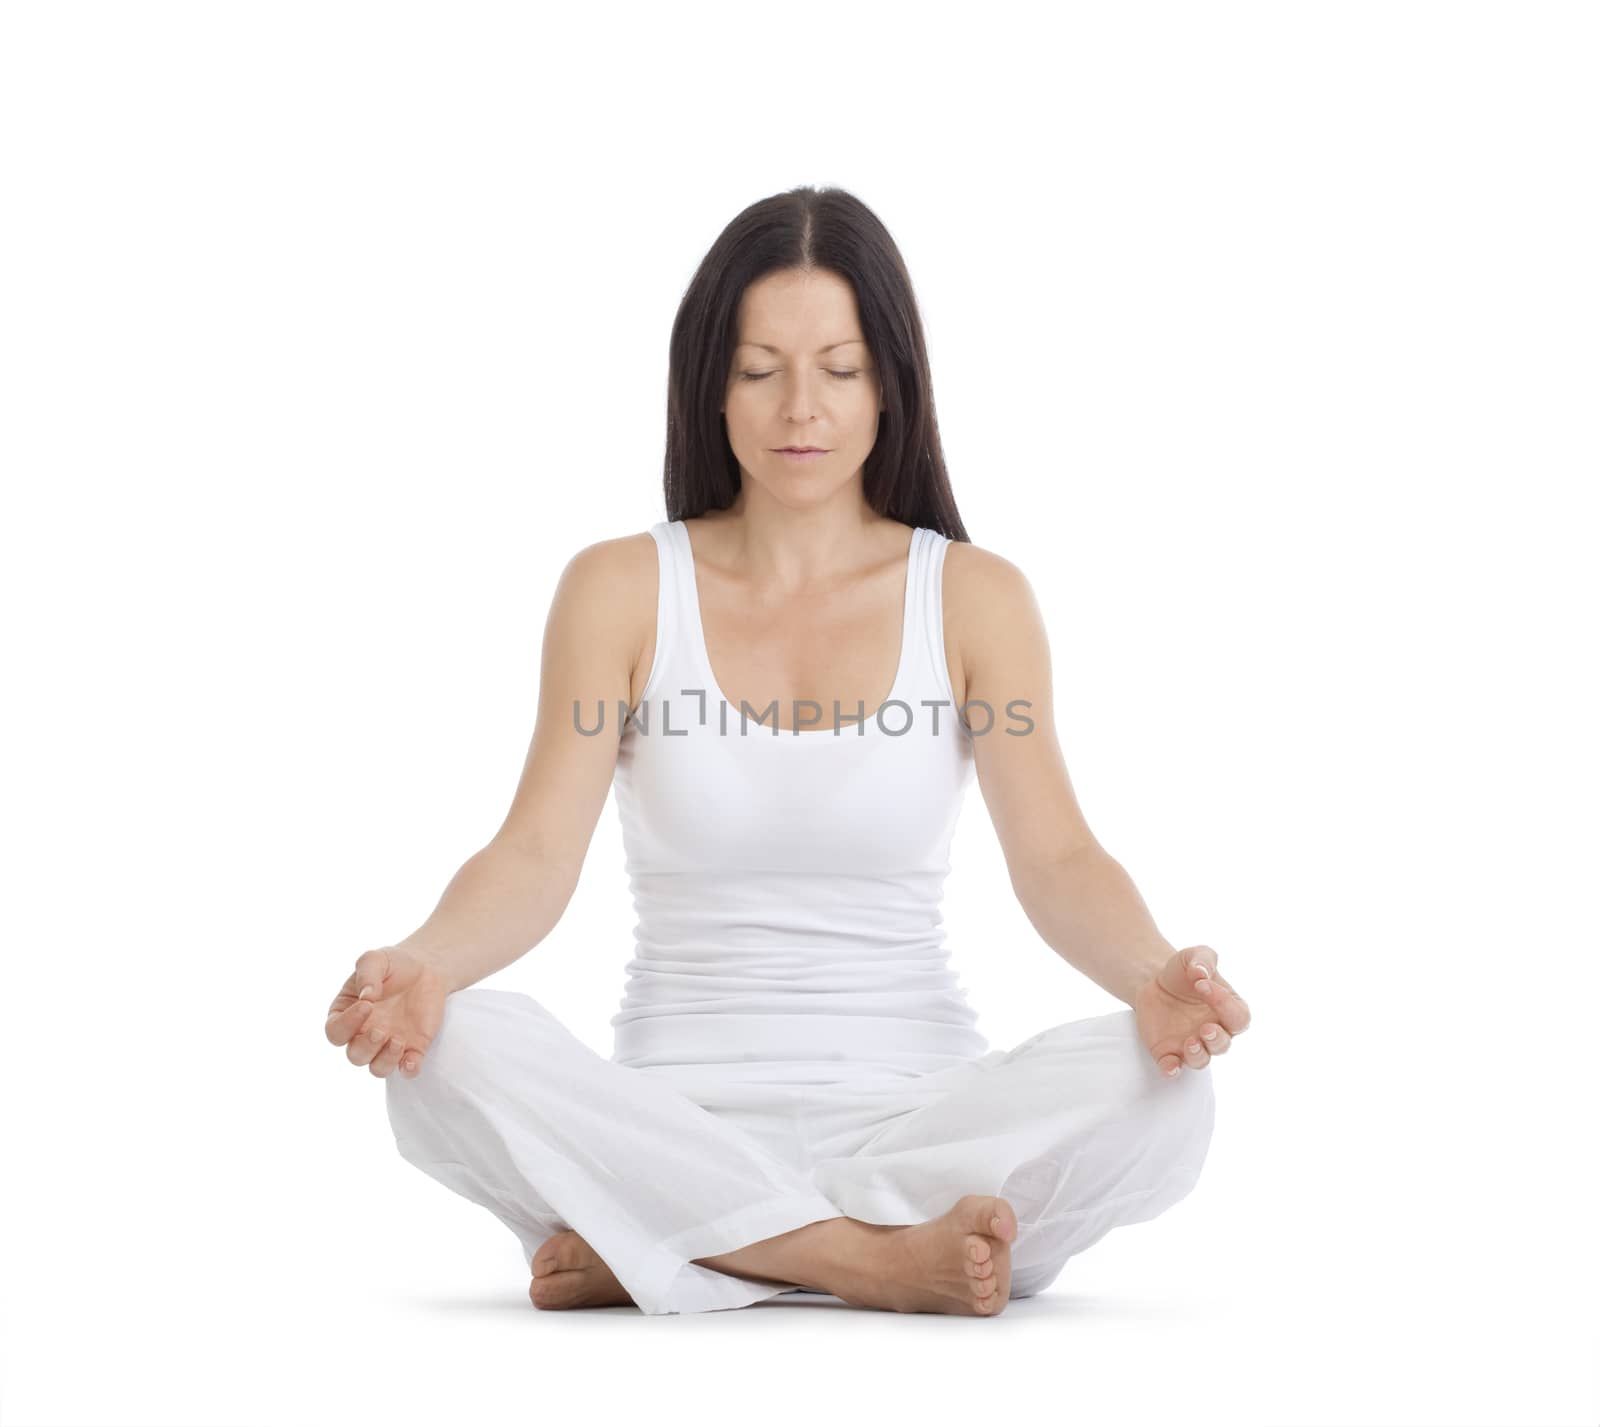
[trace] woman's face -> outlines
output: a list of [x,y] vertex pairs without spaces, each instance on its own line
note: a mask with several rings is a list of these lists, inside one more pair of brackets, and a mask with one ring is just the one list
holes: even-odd
[[[769,275],[745,289],[738,312],[738,339],[723,405],[729,439],[746,483],[753,482],[785,505],[821,503],[858,477],[875,442],[882,401],[880,382],[860,327],[854,289],[834,272],[790,270]],[[826,454],[800,459],[780,454],[784,446],[819,446]]]

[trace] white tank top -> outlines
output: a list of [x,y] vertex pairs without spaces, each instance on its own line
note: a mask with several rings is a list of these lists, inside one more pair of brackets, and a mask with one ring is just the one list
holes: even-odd
[[940,910],[951,842],[973,765],[972,735],[956,717],[944,649],[941,578],[948,538],[929,528],[916,528],[910,546],[899,663],[890,694],[876,714],[855,703],[836,712],[808,701],[742,711],[718,689],[705,644],[690,540],[682,520],[652,526],[659,562],[656,643],[651,672],[620,741],[614,785],[635,912],[635,950],[614,1028],[613,1061],[638,1068],[678,1067],[766,1083],[815,1084],[880,1074],[919,1075],[982,1056],[990,1049],[949,960]]

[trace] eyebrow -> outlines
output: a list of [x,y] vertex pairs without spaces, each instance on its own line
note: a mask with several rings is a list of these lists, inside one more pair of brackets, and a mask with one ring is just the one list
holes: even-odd
[[[826,352],[841,346],[855,344],[866,345],[862,339],[846,339],[823,346],[817,350],[821,352]],[[756,347],[766,351],[776,353],[780,351],[778,347],[767,344],[752,342],[742,342],[740,346]]]

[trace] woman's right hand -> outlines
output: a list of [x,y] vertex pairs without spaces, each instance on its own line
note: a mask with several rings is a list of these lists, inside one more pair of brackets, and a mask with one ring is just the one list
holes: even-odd
[[409,1080],[420,1074],[423,1059],[440,1027],[449,988],[441,973],[411,953],[391,946],[366,952],[357,959],[355,969],[331,1003],[325,1027],[330,1043],[347,1046],[347,1058],[353,1065],[366,1065],[374,1076],[386,1077],[398,1067]]

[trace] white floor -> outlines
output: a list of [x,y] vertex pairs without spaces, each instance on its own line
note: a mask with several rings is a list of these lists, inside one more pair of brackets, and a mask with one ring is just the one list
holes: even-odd
[[48,1272],[21,1236],[12,1249],[25,1275],[7,1278],[7,1356],[0,1422],[40,1424],[438,1424],[727,1422],[742,1409],[765,1424],[830,1420],[993,1427],[1019,1415],[1095,1427],[1117,1424],[1294,1424],[1583,1424],[1600,1422],[1595,1362],[1597,1315],[1585,1244],[1557,1257],[1571,1196],[1523,1225],[1514,1243],[1489,1221],[1469,1240],[1459,1214],[1396,1214],[1394,1204],[1354,1200],[1342,1218],[1291,1204],[1290,1171],[1242,1175],[1231,1134],[1217,1145],[1212,1176],[1163,1219],[1118,1230],[1069,1265],[1051,1289],[990,1319],[860,1312],[826,1296],[792,1295],[735,1312],[648,1318],[629,1308],[550,1314],[530,1305],[514,1241],[496,1221],[418,1175],[336,1167],[277,1185],[281,1218],[252,1233],[228,1204],[142,1182],[132,1199],[157,1208],[154,1221],[108,1210]]

